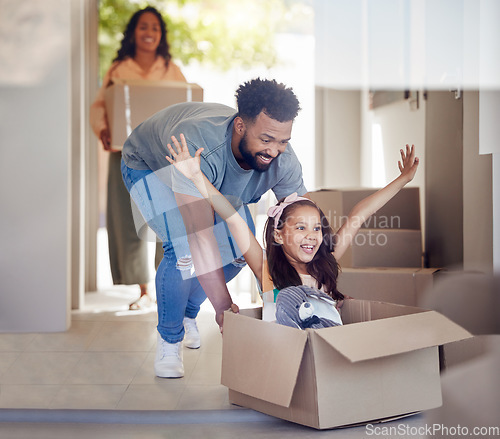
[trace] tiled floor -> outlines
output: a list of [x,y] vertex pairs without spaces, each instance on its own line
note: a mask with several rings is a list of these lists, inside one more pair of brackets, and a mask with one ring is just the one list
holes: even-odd
[[[158,410],[182,410],[231,409],[227,396],[227,391],[220,383],[220,367],[222,347],[222,339],[209,304],[204,305],[198,319],[202,340],[202,348],[195,350],[184,348],[185,377],[180,379],[161,379],[154,376],[153,367],[156,343],[156,312],[154,308],[147,312],[127,311],[128,295],[123,299],[110,296],[115,311],[95,312],[104,305],[106,293],[93,293],[96,297],[89,296],[87,310],[73,312],[71,329],[64,333],[34,334],[0,334],[0,408]],[[116,290],[110,293],[116,296]]]

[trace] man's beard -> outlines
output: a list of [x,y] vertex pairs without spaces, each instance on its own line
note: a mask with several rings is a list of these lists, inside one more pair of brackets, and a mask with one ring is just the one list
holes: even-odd
[[268,164],[264,164],[258,161],[257,155],[261,155],[264,157],[274,159],[270,156],[266,154],[260,153],[253,155],[249,152],[246,136],[246,132],[239,143],[238,147],[241,154],[245,162],[254,170],[258,172],[263,172],[267,171],[272,163],[272,160]]

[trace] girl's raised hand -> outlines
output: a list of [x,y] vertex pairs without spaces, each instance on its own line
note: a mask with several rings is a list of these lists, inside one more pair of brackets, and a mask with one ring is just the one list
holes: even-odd
[[401,176],[405,178],[407,183],[413,179],[418,167],[419,161],[418,157],[415,156],[415,150],[414,145],[410,146],[406,144],[406,152],[402,148],[400,151],[401,155],[401,159],[398,163],[398,166],[401,173]]
[[194,157],[192,157],[187,146],[185,137],[181,132],[180,137],[181,143],[180,145],[175,136],[170,137],[175,147],[175,150],[171,144],[167,144],[167,147],[172,157],[166,156],[166,159],[178,170],[186,177],[192,180],[201,174],[200,161],[200,155],[204,148],[199,148],[196,152]]

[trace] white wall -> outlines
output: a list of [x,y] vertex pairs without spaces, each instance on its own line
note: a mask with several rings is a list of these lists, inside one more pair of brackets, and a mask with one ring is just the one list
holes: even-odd
[[[400,159],[400,149],[404,149],[406,144],[414,144],[420,161],[419,170],[410,185],[423,188],[425,171],[425,101],[422,97],[422,93],[419,93],[419,99],[418,108],[412,103],[407,100],[398,101],[370,110],[366,101],[366,90],[365,99],[362,105],[361,111],[363,123],[362,132],[362,147],[363,155],[361,181],[364,186],[384,186],[399,175],[399,170],[397,164]],[[373,147],[376,142],[381,142],[382,150],[377,146]]]
[[357,90],[340,90],[320,87],[316,87],[315,118],[316,140],[316,155],[315,188],[351,188],[360,186],[361,137],[361,92]]
[[372,110],[369,109],[367,91],[364,91],[361,110],[362,120],[362,137],[361,182],[363,186],[372,187],[383,187],[399,175],[398,161],[400,160],[400,149],[404,149],[407,144],[415,146],[420,162],[418,171],[414,179],[408,186],[420,188],[420,202],[422,233],[425,237],[425,115],[425,101],[419,92],[418,108],[415,101],[402,100],[378,107]]
[[0,331],[65,331],[70,325],[69,266],[69,233],[70,131],[70,3],[64,0],[0,0],[0,147],[1,151],[0,172],[1,227],[0,234]]

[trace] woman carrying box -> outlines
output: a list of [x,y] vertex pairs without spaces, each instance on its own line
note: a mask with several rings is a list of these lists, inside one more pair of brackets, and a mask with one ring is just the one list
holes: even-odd
[[[112,148],[110,133],[105,107],[104,96],[106,88],[112,85],[115,78],[128,79],[186,81],[180,69],[171,59],[167,37],[166,25],[160,13],[154,7],[147,7],[136,12],[127,24],[121,44],[116,57],[104,77],[102,85],[90,110],[90,120],[93,131],[100,140],[105,151],[109,151],[108,184],[106,219],[111,272],[114,284],[140,285],[140,298],[129,305],[131,310],[138,310],[154,304],[146,289],[150,279],[148,265],[147,242],[138,237],[133,219],[130,196],[123,182],[120,168],[121,162],[121,152]],[[163,254],[161,243],[157,243],[156,266],[159,262],[158,257]]]

